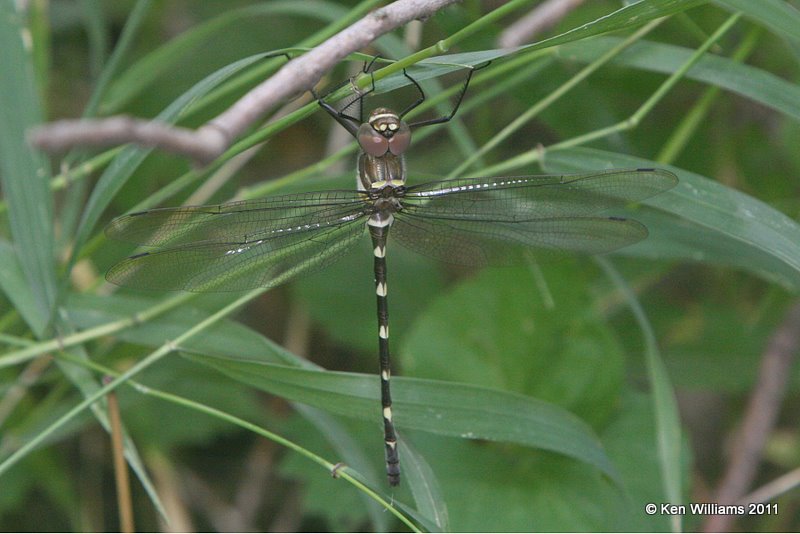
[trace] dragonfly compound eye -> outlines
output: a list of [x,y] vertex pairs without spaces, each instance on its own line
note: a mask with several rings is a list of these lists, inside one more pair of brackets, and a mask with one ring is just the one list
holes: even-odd
[[379,157],[385,155],[389,150],[389,146],[390,140],[377,131],[369,124],[365,123],[358,129],[357,138],[359,145],[364,152],[372,156]]
[[406,123],[401,121],[398,128],[389,140],[389,149],[393,155],[400,155],[404,153],[409,146],[411,141],[411,131],[409,127]]

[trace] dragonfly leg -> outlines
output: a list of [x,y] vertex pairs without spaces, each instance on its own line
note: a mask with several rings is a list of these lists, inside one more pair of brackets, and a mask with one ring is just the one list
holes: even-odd
[[[363,117],[363,107],[362,103],[364,98],[375,90],[375,85],[374,74],[371,70],[373,66],[380,56],[376,55],[368,62],[365,61],[362,71],[365,74],[369,74],[371,78],[371,85],[369,89],[365,90],[361,90],[355,83],[355,78],[351,77],[346,81],[336,86],[321,96],[315,90],[311,90],[312,94],[322,108],[327,112],[342,126],[355,137],[359,126],[364,122]],[[338,109],[329,104],[325,99],[331,94],[349,84],[352,90],[357,96],[343,107]],[[358,117],[348,114],[346,110],[356,104],[359,105]]]
[[358,128],[361,123],[359,119],[343,113],[325,101],[325,99],[331,92],[321,96],[313,89],[311,89],[311,93],[321,107],[354,137],[357,135]]
[[[455,104],[451,111],[448,115],[436,118],[424,120],[408,124],[412,128],[431,125],[445,123],[451,120],[456,114],[469,86],[472,76],[475,72],[488,66],[491,62],[487,62],[475,67],[468,67],[468,72]],[[409,75],[404,70],[404,74],[415,86],[420,94],[418,100],[413,103],[404,110],[400,115],[401,118],[425,101],[425,94],[418,82]]]
[[358,102],[359,109],[357,122],[364,123],[363,102],[364,98],[375,90],[375,85],[374,72],[369,71],[375,61],[380,56],[375,56],[369,64],[365,63],[363,72],[370,75],[371,85],[369,89],[365,90],[360,89],[355,82],[355,77],[351,77],[349,81],[352,90],[358,96],[339,110],[338,114],[346,117],[350,119],[355,119],[355,117],[346,114],[345,111]]
[[405,108],[399,115],[402,118],[409,112],[417,107],[425,101],[426,96],[422,88],[416,80],[408,74],[405,68],[403,70],[403,74],[416,88],[419,94],[419,96],[417,100]]

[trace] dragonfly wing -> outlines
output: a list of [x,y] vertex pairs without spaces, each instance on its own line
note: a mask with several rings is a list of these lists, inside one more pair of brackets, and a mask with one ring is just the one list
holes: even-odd
[[229,243],[254,241],[276,235],[340,224],[349,218],[361,216],[364,206],[363,196],[354,191],[324,191],[289,195],[217,205],[154,209],[126,215],[113,220],[106,228],[107,236],[116,240],[151,246],[177,245],[205,242]]
[[407,216],[403,211],[396,215],[392,232],[397,241],[414,251],[447,263],[478,266],[515,264],[521,260],[524,249],[532,249],[535,258],[544,260],[571,252],[578,252],[586,254],[600,254],[610,252],[637,242],[645,238],[648,233],[646,227],[635,220],[612,217],[575,217],[542,219],[524,222],[494,222],[459,220]]
[[150,290],[233,291],[275,286],[299,275],[319,270],[328,266],[349,250],[367,230],[360,218],[335,226],[330,226],[314,231],[298,232],[246,242],[201,242],[133,256],[115,265],[106,275],[107,280],[118,285]]
[[608,209],[621,207],[628,203],[640,201],[670,189],[678,183],[677,177],[672,172],[655,169],[628,169],[585,174],[454,179],[409,187],[402,201],[404,211],[426,217],[494,222],[519,222],[550,218],[588,216]]

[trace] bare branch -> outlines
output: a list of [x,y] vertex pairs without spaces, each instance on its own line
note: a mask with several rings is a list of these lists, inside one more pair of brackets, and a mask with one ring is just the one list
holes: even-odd
[[[752,483],[762,456],[762,451],[767,439],[773,428],[786,390],[792,364],[800,347],[800,302],[796,302],[789,310],[784,320],[771,337],[763,354],[757,383],[746,409],[741,425],[735,435],[735,444],[728,466],[716,492],[715,499],[717,503],[725,505],[736,504],[747,491]],[[703,532],[723,532],[732,530],[734,515],[709,515],[703,527]]]
[[752,503],[765,503],[773,500],[787,492],[800,487],[800,468],[797,468],[769,482],[747,495],[741,498],[738,504],[746,506]]
[[212,153],[220,154],[228,145],[227,137],[223,132],[213,129],[207,125],[196,132],[192,130],[157,121],[145,120],[122,115],[103,119],[60,120],[31,130],[27,138],[31,144],[48,152],[61,152],[77,146],[107,147],[131,142],[144,146],[161,148],[166,151],[184,155],[201,162],[211,161],[207,157]]
[[288,62],[273,76],[254,88],[221,114],[195,131],[166,124],[124,117],[113,117],[108,119],[61,121],[37,128],[29,137],[33,145],[48,151],[61,151],[77,146],[102,146],[131,142],[185,155],[200,163],[207,163],[220,155],[234,140],[273,108],[295,95],[312,88],[324,74],[348,55],[365,47],[380,36],[415,19],[424,19],[458,0],[399,0],[372,12],[307,53]]
[[512,48],[528,43],[538,34],[552,27],[586,0],[547,0],[537,6],[527,15],[508,27],[498,38],[498,47],[503,48]]

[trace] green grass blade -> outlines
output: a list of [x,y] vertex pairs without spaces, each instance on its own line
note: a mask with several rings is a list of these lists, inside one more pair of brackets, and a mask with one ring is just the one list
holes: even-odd
[[[123,425],[123,446],[124,454],[128,464],[139,480],[154,506],[162,518],[166,518],[167,514],[148,472],[140,456],[135,443]],[[95,375],[84,366],[62,359],[56,359],[56,363],[61,371],[82,394],[85,399],[97,394],[101,386]],[[105,406],[95,402],[90,408],[93,414],[110,436],[111,428]],[[60,335],[68,335],[74,333],[74,326],[68,323],[68,321],[59,317],[58,326]],[[83,346],[72,347],[71,352],[75,358],[86,361],[91,360]]]
[[[380,0],[362,0],[359,4],[340,16],[338,16],[337,6],[329,3],[324,5],[331,8],[322,10],[317,15],[330,17],[331,23],[313,34],[299,41],[296,47],[269,52],[270,54],[285,51],[305,52],[310,47],[318,44],[347,27],[380,4]],[[263,80],[276,70],[275,62],[264,62],[263,64],[259,64],[235,77],[223,84],[217,89],[211,92],[204,98],[198,100],[196,109],[203,109],[211,103],[226,97],[237,94]],[[385,36],[378,40],[378,46],[382,46],[386,41]],[[367,60],[372,58],[367,56]]]
[[20,265],[18,257],[10,243],[4,240],[0,240],[0,288],[13,304],[15,309],[34,332],[44,332],[46,325],[47,318],[40,313],[38,309],[36,299]]
[[[800,120],[800,87],[761,69],[743,64],[735,60],[712,55],[705,55],[685,74],[688,78],[704,82],[724,89],[769,107],[796,120]],[[680,46],[643,41],[636,43],[613,60],[613,64],[639,69],[670,74],[676,71],[690,58],[694,51]],[[603,36],[586,43],[578,43],[564,47],[559,54],[572,60],[589,63],[599,57],[606,51],[617,45],[621,40],[615,37]]]
[[124,27],[109,59],[103,66],[89,101],[84,109],[83,116],[88,117],[95,116],[98,108],[106,95],[112,81],[117,74],[119,65],[132,46],[139,29],[145,21],[152,5],[152,0],[138,0],[128,16]]
[[268,25],[269,18],[281,15],[292,15],[318,19],[328,22],[343,17],[348,11],[342,7],[333,3],[314,0],[302,2],[288,0],[263,3],[232,10],[205,22],[176,37],[137,62],[115,80],[109,89],[108,96],[102,107],[103,114],[116,112],[141,93],[158,78],[166,73],[191,54],[196,52],[206,41],[219,34],[230,31],[240,21],[257,17],[263,17]]
[[[623,295],[635,317],[644,338],[644,354],[651,391],[656,424],[656,444],[664,489],[665,502],[674,503],[684,503],[681,488],[681,448],[682,432],[676,397],[664,362],[661,356],[654,331],[634,292],[607,258],[599,257],[597,262]],[[676,514],[671,517],[673,532],[680,532],[681,516]]]
[[[21,19],[12,2],[2,2],[0,6],[0,64],[3,70],[0,80],[0,178],[4,197],[8,205],[8,213],[14,248],[27,283],[28,290],[20,287],[20,291],[30,291],[35,299],[37,318],[29,324],[38,336],[43,334],[42,325],[48,323],[56,298],[56,281],[54,261],[53,203],[48,184],[50,177],[47,162],[26,144],[25,135],[28,128],[42,121],[42,113],[35,83],[32,59],[23,42],[24,27]],[[28,300],[26,296],[15,300]]]
[[[100,178],[87,203],[76,238],[76,250],[80,249],[94,228],[102,213],[119,190],[136,169],[152,150],[148,148],[129,147],[123,150],[108,167]],[[175,122],[186,108],[196,99],[209,91],[222,81],[241,69],[261,59],[261,54],[237,61],[211,74],[199,82],[177,99],[158,116],[157,120],[167,123]]]
[[232,313],[262,293],[262,289],[247,293],[185,330],[172,341],[163,343],[154,351],[108,383],[104,385],[60,417],[46,428],[20,446],[0,463],[0,476],[10,469],[53,436],[86,410],[102,400],[103,396],[170,354],[175,351],[177,347],[186,342],[199,333],[207,331],[211,326]]
[[733,11],[741,11],[748,18],[765,26],[771,30],[786,37],[795,42],[800,42],[800,11],[794,6],[783,0],[760,0],[756,2],[749,0],[715,0],[716,4],[726,7]]
[[610,14],[563,33],[523,47],[526,50],[531,50],[550,47],[567,43],[610,32],[643,25],[649,21],[682,12],[702,4],[708,0],[645,0],[629,4]]
[[417,507],[418,514],[436,527],[437,531],[446,532],[450,531],[446,501],[442,493],[435,475],[429,464],[424,460],[424,456],[407,440],[403,440],[403,456],[402,465],[403,475],[411,490]]
[[97,78],[102,69],[104,63],[108,52],[108,31],[107,22],[104,15],[101,2],[97,0],[80,0],[79,4],[82,12],[84,24],[84,28],[88,37],[90,70],[93,78]]
[[[706,2],[708,0],[650,0],[633,3],[605,16],[569,31],[533,44],[517,48],[475,51],[426,58],[414,64],[425,68],[415,71],[413,66],[410,71],[414,77],[423,80],[430,77],[437,77],[467,65],[472,66],[520,53],[562,45],[602,34],[642,25],[653,20],[681,12]],[[392,73],[380,88],[384,91],[389,91],[408,84],[403,79],[402,73]]]
[[39,96],[43,103],[44,110],[42,115],[48,115],[49,103],[45,101],[45,88],[50,87],[51,82],[50,61],[52,35],[51,31],[50,14],[47,4],[28,4],[27,17],[27,29],[30,33],[32,52],[32,62],[39,91]]
[[[363,448],[352,437],[344,426],[333,417],[321,410],[299,403],[293,403],[293,407],[306,419],[314,425],[323,435],[336,452],[339,459],[345,464],[358,470],[371,487],[380,487],[378,481],[380,475],[372,468],[373,464],[369,461]],[[389,528],[387,518],[382,508],[366,495],[360,494],[361,499],[365,506],[371,520],[371,526],[377,532],[385,532]]]
[[[127,147],[119,154],[105,171],[94,189],[85,209],[75,240],[76,253],[82,247],[103,211],[116,193],[152,150],[135,147]],[[186,108],[198,97],[205,94],[219,83],[239,70],[259,60],[261,55],[241,60],[219,70],[198,83],[174,102],[163,112],[159,115],[159,119],[165,122],[174,122]],[[98,386],[87,372],[70,363],[63,363],[62,369],[87,397],[96,394]],[[161,508],[158,498],[142,468],[132,442],[128,441],[126,445],[126,455],[133,468],[139,476],[157,508]],[[65,325],[64,329],[68,332],[71,328]]]

